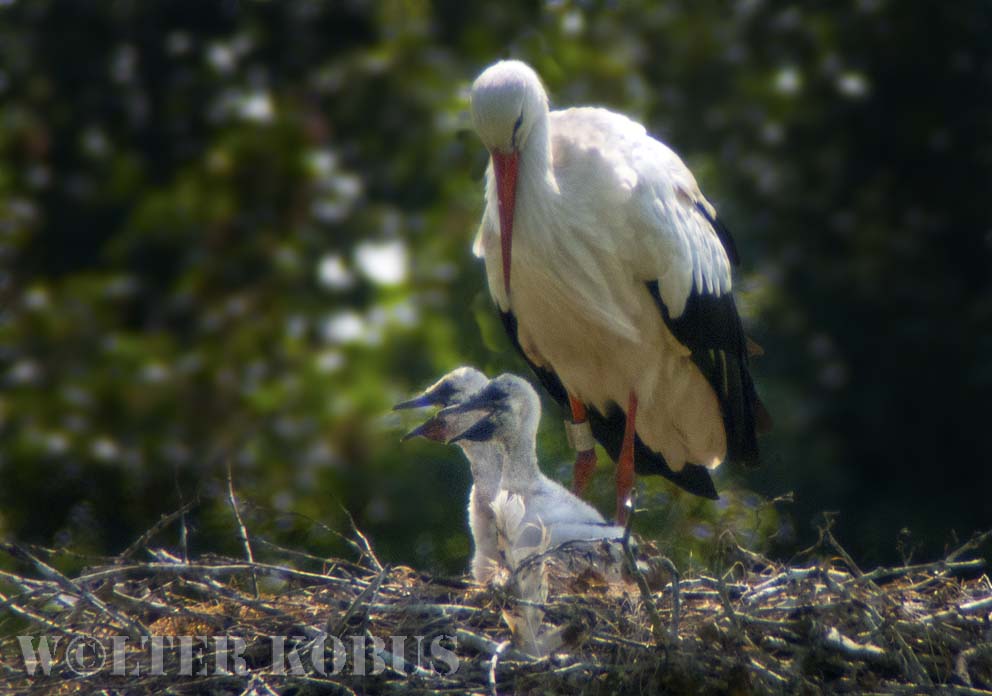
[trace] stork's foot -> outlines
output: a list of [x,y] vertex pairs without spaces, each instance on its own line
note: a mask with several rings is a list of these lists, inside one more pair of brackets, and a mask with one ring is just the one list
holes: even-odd
[[572,489],[575,494],[580,496],[584,493],[593,474],[597,463],[596,450],[591,448],[586,450],[578,452],[575,461]]

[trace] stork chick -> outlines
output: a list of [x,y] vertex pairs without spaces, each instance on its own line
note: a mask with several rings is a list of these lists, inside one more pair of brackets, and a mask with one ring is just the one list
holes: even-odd
[[503,374],[489,382],[483,389],[456,405],[448,407],[439,412],[438,417],[445,418],[474,414],[475,424],[448,441],[454,443],[494,444],[501,453],[502,467],[499,490],[518,496],[524,507],[523,524],[531,526],[533,532],[522,536],[519,543],[528,547],[537,547],[544,532],[548,534],[551,547],[570,541],[622,538],[624,531],[622,527],[609,525],[597,510],[540,471],[536,452],[536,437],[541,414],[540,399],[528,382],[512,374]]
[[[503,453],[495,443],[463,440],[457,443],[468,461],[473,481],[469,496],[468,517],[474,550],[471,565],[472,576],[480,583],[487,583],[497,566],[499,557],[492,505],[498,489],[503,467]],[[460,403],[485,386],[489,380],[484,374],[475,368],[464,366],[449,372],[419,396],[394,406],[395,410],[436,406],[445,407]],[[445,442],[461,433],[473,424],[474,420],[471,414],[439,413],[405,435],[403,441],[419,436],[434,441]]]

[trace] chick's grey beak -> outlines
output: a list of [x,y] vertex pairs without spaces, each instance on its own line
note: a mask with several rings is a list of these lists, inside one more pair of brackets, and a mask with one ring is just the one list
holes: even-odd
[[393,410],[401,410],[427,407],[436,404],[436,402],[428,392],[406,401],[401,402],[393,406]]
[[448,430],[443,420],[435,416],[409,432],[402,437],[401,441],[406,441],[416,437],[423,437],[429,440],[444,442],[449,434]]
[[456,404],[447,407],[441,410],[438,414],[443,416],[449,414],[453,415],[466,413],[474,411],[489,413],[493,411],[496,405],[496,400],[489,392],[486,388],[472,396]]
[[452,444],[462,440],[478,442],[485,442],[491,440],[495,432],[495,424],[492,413],[487,413],[479,420],[471,426],[456,436],[448,440],[448,444]]

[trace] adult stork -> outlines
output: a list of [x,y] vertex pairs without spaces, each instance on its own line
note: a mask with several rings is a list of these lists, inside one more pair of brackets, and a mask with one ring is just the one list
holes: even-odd
[[[473,250],[484,258],[489,288],[512,340],[560,406],[571,410],[572,422],[586,425],[616,462],[617,520],[625,520],[625,500],[633,485],[634,473],[663,475],[692,493],[717,498],[709,472],[726,459],[752,466],[759,460],[756,430],[770,422],[748,372],[747,343],[732,294],[731,265],[740,262],[734,242],[681,159],[634,121],[605,109],[584,107],[549,112],[547,95],[537,74],[523,62],[512,60],[492,64],[474,82],[470,98],[473,126],[492,157],[486,173],[486,207]],[[571,438],[579,451],[572,485],[582,493],[596,463],[592,440],[580,428]]]

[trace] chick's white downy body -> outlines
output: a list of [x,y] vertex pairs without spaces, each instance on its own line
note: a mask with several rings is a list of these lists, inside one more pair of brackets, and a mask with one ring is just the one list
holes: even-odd
[[470,571],[477,582],[484,583],[490,579],[498,565],[499,559],[496,528],[494,522],[494,512],[492,506],[499,488],[504,458],[502,450],[493,443],[458,442],[469,463],[473,481],[469,496],[468,511],[469,526],[474,548]]

